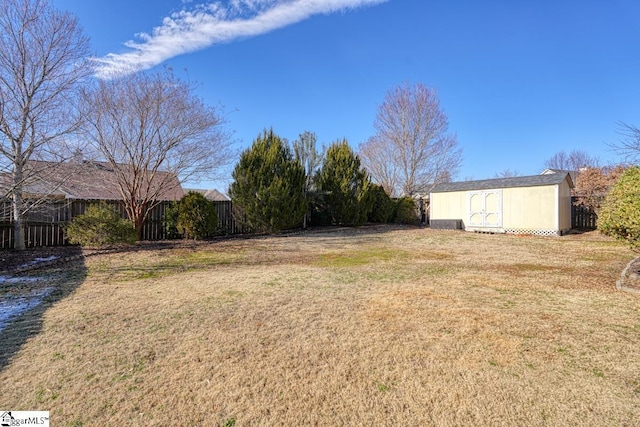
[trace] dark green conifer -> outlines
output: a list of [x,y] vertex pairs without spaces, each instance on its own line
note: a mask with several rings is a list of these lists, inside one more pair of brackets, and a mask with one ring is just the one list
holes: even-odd
[[368,190],[371,185],[367,172],[361,166],[360,159],[351,149],[346,139],[336,142],[329,147],[322,167],[318,175],[318,186],[323,196],[326,208],[332,219],[332,223],[349,226],[359,226],[366,222],[369,213],[372,207],[372,193]]
[[246,222],[257,231],[273,233],[301,226],[307,207],[307,202],[304,196],[304,187],[306,180],[304,169],[299,161],[295,160],[288,145],[277,135],[272,130],[264,131],[262,135],[257,137],[252,146],[242,153],[241,157],[232,174],[234,180],[229,190],[229,194],[235,206],[243,212]]

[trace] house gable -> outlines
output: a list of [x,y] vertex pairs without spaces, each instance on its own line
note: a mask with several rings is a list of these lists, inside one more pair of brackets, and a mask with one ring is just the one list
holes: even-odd
[[189,192],[196,192],[202,194],[207,200],[214,201],[229,201],[230,199],[219,191],[215,189],[195,189],[185,188],[184,190],[185,194]]
[[[40,161],[30,161],[27,166],[36,172],[30,175],[36,178],[33,183],[27,183],[26,189],[34,189],[34,194],[47,195],[44,189],[55,189],[55,193],[61,195],[68,199],[97,200],[121,200],[121,196],[117,182],[116,171],[107,162],[89,161],[73,161],[62,163],[56,163]],[[149,183],[152,190],[161,186],[167,188],[159,193],[157,200],[162,201],[169,201],[178,200],[185,194],[178,178],[173,174],[163,171],[157,171]],[[35,192],[36,188],[41,191]]]

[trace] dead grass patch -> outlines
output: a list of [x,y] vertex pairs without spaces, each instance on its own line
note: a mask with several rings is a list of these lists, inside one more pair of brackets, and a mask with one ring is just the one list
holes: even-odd
[[397,249],[391,249],[383,247],[372,247],[372,248],[337,251],[319,254],[315,265],[322,267],[337,268],[357,267],[369,264],[374,264],[384,262],[391,262],[398,263],[408,258],[409,254],[405,251]]
[[640,324],[638,296],[615,292],[615,280],[632,255],[629,250],[606,239],[586,235],[549,238],[480,235],[421,229],[390,229],[368,234],[364,231],[309,234],[198,245],[197,249],[103,255],[87,259],[88,276],[74,292],[47,309],[40,332],[22,345],[0,374],[0,387],[11,392],[0,394],[0,408],[49,410],[57,425],[166,425],[168,421],[190,425],[582,425],[633,425],[640,417]]

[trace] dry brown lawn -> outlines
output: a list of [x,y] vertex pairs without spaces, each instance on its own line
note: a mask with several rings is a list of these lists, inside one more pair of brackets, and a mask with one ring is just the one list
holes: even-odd
[[[50,410],[54,426],[215,426],[336,425],[367,426],[395,425],[480,426],[631,426],[640,424],[640,296],[615,291],[615,281],[634,254],[622,245],[593,233],[555,238],[540,238],[387,227],[202,243],[183,248],[99,255],[46,274],[62,294],[41,311],[24,316],[3,332],[0,349],[20,341],[0,373],[0,410]],[[31,330],[23,341],[10,335]],[[64,286],[77,282],[66,294]]]

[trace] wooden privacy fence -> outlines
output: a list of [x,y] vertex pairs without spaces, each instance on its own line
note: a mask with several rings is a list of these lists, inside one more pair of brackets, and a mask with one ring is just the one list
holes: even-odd
[[572,228],[577,229],[597,229],[597,216],[593,209],[587,207],[582,205],[576,205],[577,198],[572,196],[571,215],[571,220]]
[[[26,247],[51,246],[60,246],[68,244],[65,232],[66,225],[75,217],[84,213],[91,204],[102,202],[112,205],[123,218],[127,218],[123,203],[119,201],[75,200],[57,200],[48,203],[29,213],[24,223]],[[242,218],[242,214],[235,212],[231,201],[213,201],[218,217],[219,227],[216,234],[244,234],[252,232],[250,227],[235,218]],[[168,238],[165,224],[166,211],[172,202],[164,202],[152,209],[143,229],[142,239],[151,241],[164,240]],[[9,201],[2,201],[0,205],[0,249],[10,249],[14,247],[14,236],[13,225],[11,221],[11,207]]]

